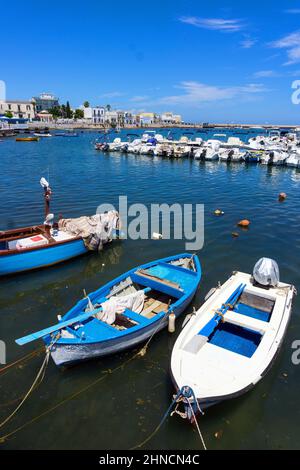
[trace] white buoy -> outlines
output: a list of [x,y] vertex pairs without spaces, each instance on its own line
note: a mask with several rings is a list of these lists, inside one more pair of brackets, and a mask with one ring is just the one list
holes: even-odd
[[168,322],[168,330],[170,333],[174,333],[175,331],[175,323],[176,317],[174,313],[170,313],[168,319],[169,319]]
[[162,234],[155,232],[153,232],[152,237],[154,239],[162,239]]

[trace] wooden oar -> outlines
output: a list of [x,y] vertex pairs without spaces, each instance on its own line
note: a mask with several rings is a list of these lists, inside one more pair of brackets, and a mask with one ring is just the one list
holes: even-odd
[[[20,338],[15,341],[18,345],[23,345],[41,338],[48,335],[52,333],[60,330],[75,323],[84,321],[84,320],[88,319],[92,316],[96,315],[98,312],[102,311],[102,307],[91,311],[77,316],[63,322],[61,322],[52,326],[39,331]],[[144,293],[151,291],[151,288],[145,288]]]
[[208,338],[214,330],[221,320],[221,316],[225,314],[231,306],[234,306],[246,286],[246,284],[240,284],[238,287],[231,295],[225,303],[223,303],[219,311],[221,315],[217,314],[215,314],[213,318],[202,328],[198,334],[199,335],[203,336]]
[[52,326],[39,331],[20,338],[15,341],[18,345],[23,345],[41,338],[48,335],[52,333],[60,330],[75,323],[83,321],[103,310],[100,308],[90,312],[79,315],[63,322],[61,322]]

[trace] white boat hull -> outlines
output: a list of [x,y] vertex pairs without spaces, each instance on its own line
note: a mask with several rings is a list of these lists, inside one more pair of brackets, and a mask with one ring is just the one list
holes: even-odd
[[[201,408],[206,408],[225,400],[240,396],[252,388],[262,379],[273,363],[280,349],[290,318],[294,287],[280,282],[279,287],[267,289],[253,285],[249,274],[237,272],[230,277],[222,286],[218,288],[191,319],[178,337],[173,350],[171,360],[171,372],[176,389],[180,389],[185,386],[191,387]],[[234,310],[228,310],[224,316],[225,321],[214,327],[225,330],[242,331],[259,339],[252,353],[246,353],[225,347],[225,343],[219,344],[214,340],[215,336],[214,332],[207,338],[199,333],[210,320],[214,318],[215,313],[241,283],[246,283],[244,293],[248,298],[257,299],[261,302],[266,302],[273,305],[268,321]]]

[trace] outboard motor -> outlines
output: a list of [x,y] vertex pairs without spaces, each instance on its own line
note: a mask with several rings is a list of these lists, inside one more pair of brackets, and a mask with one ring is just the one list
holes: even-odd
[[253,276],[254,280],[258,285],[266,287],[276,287],[279,282],[279,268],[277,263],[273,259],[267,258],[262,258],[254,265]]

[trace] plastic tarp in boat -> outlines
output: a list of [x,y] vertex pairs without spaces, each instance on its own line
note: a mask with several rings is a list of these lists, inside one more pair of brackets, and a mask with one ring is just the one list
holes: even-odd
[[262,258],[255,264],[253,272],[253,276],[256,282],[262,285],[267,286],[271,286],[276,287],[279,282],[279,269],[277,263],[273,260],[269,258]]
[[96,318],[105,322],[109,324],[113,324],[116,319],[116,314],[120,314],[124,313],[125,309],[131,310],[139,314],[143,310],[145,294],[143,289],[133,293],[125,296],[115,296],[111,298],[105,302],[101,304],[102,310],[96,314]]
[[82,237],[83,240],[87,248],[92,251],[100,251],[103,247],[103,245],[112,241],[115,231],[120,229],[120,219],[118,211],[108,211],[108,212],[91,216],[83,216],[78,218],[60,219],[58,223],[59,229],[60,230],[70,233],[76,236]]

